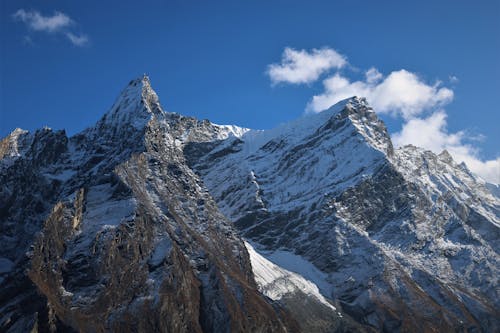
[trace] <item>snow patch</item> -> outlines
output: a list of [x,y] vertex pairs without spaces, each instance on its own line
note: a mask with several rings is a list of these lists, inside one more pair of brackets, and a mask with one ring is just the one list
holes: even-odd
[[[274,300],[278,300],[288,294],[300,291],[316,299],[320,302],[334,311],[337,310],[320,293],[317,285],[309,280],[298,274],[283,268],[275,264],[258,253],[251,244],[245,241],[245,245],[250,256],[251,263],[255,278],[261,292],[268,297]],[[312,276],[319,280],[318,277],[324,274],[315,269],[311,264],[300,257],[281,251],[276,251],[268,256],[271,260],[276,259],[282,263],[286,263],[289,267],[293,267],[307,276]]]

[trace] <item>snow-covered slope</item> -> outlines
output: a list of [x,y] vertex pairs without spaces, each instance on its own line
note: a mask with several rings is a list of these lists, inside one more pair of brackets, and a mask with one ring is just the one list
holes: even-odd
[[245,242],[246,247],[250,256],[251,263],[254,275],[260,291],[273,300],[279,300],[289,294],[301,292],[314,298],[319,302],[334,311],[337,310],[320,293],[317,285],[310,281],[305,279],[302,275],[284,269],[270,261],[261,255],[247,242]]
[[[207,154],[196,161],[196,168],[201,170],[205,183],[218,201],[220,209],[228,216],[235,221],[246,215],[248,211],[263,210],[278,211],[291,210],[298,205],[310,208],[318,203],[324,195],[330,195],[334,192],[338,193],[375,172],[385,161],[386,153],[392,155],[392,145],[386,134],[385,128],[363,99],[354,98],[343,102],[320,114],[308,116],[270,131],[248,131],[239,138],[231,138],[221,143]],[[196,154],[188,148],[186,154],[190,159]],[[351,158],[338,158],[347,156]],[[368,124],[363,123],[364,119]]]
[[472,175],[464,164],[457,165],[445,151],[439,155],[411,146],[394,150],[385,126],[364,98],[352,97],[318,114],[306,116],[268,131],[252,130],[230,125],[221,125],[164,111],[147,77],[132,80],[105,115],[95,125],[69,138],[64,131],[53,131],[47,128],[31,133],[18,129],[0,142],[0,326],[2,331],[128,331],[203,331],[406,332],[499,331],[500,310],[498,282],[499,266],[500,203],[491,186]]
[[498,316],[499,230],[500,202],[485,186],[484,182],[472,175],[464,165],[456,165],[446,151],[438,156],[428,151],[409,146],[394,151],[385,127],[364,99],[355,97],[344,101],[321,113],[308,116],[270,131],[250,131],[239,137],[215,143],[199,143],[186,146],[184,152],[192,166],[202,178],[223,212],[234,221],[244,236],[263,249],[267,259],[281,252],[298,259],[279,262],[281,269],[301,273],[296,263],[304,260],[322,273],[310,277],[325,297],[340,302],[338,308],[360,321],[377,329],[398,330],[436,330],[475,329],[494,330],[499,327]]

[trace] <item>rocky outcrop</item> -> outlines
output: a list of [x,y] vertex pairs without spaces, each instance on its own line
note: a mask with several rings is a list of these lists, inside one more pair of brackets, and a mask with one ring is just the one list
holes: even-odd
[[[13,331],[34,329],[43,330],[71,329],[82,332],[149,332],[153,331],[174,332],[286,332],[298,330],[298,326],[287,312],[258,292],[245,246],[231,224],[222,214],[201,181],[186,164],[182,150],[177,146],[173,136],[180,128],[171,129],[147,78],[131,82],[109,112],[95,126],[69,139],[48,133],[42,145],[35,134],[29,156],[16,156],[16,163],[31,163],[24,168],[5,166],[2,175],[12,189],[2,186],[4,196],[16,195],[7,201],[15,205],[3,208],[2,228],[7,228],[11,220],[22,225],[19,213],[33,220],[33,231],[23,237],[31,247],[26,256],[20,252],[11,255],[25,258],[24,263],[7,272],[7,278],[2,283],[2,329]],[[19,311],[20,303],[9,297],[20,286],[14,283],[16,277],[22,277],[38,295],[38,303],[25,311]],[[23,200],[32,201],[32,196],[44,197],[39,210],[23,210],[19,205]],[[33,173],[37,183],[20,182]],[[52,179],[55,185],[50,193],[44,192]],[[36,288],[24,277],[23,268]]]

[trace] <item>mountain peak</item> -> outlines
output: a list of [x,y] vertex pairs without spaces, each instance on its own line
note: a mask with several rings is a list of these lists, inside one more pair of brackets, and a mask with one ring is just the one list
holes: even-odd
[[442,151],[438,156],[441,160],[449,164],[453,163],[453,159],[450,153],[446,150],[446,149]]
[[0,159],[3,159],[5,157],[15,157],[20,156],[26,145],[23,143],[23,139],[29,132],[20,128],[16,128],[15,130],[11,132],[8,136],[0,140]]
[[352,97],[346,98],[335,103],[328,108],[323,111],[319,112],[321,113],[325,112],[330,113],[336,113],[341,111],[345,109],[346,108],[350,109],[351,111],[355,111],[363,108],[363,107],[370,110],[370,111],[374,111],[373,110],[369,104],[365,97],[353,96]]
[[344,100],[346,106],[349,106],[353,108],[359,108],[360,106],[364,106],[370,108],[371,111],[371,108],[365,97],[353,96]]
[[163,119],[165,114],[161,107],[158,96],[152,87],[148,76],[146,74],[131,81],[122,91],[111,108],[101,119],[98,124],[99,128],[104,124],[109,127],[117,127],[130,126],[136,129],[141,129],[153,118],[158,118]]
[[335,116],[335,119],[344,119],[348,118],[352,124],[371,146],[386,153],[389,157],[393,155],[394,152],[392,143],[386,127],[382,120],[380,120],[375,112],[364,97],[353,96],[339,102],[332,106],[329,110],[333,110],[339,114]]
[[136,78],[130,81],[126,88],[125,87],[124,91],[129,89],[134,90],[141,93],[146,89],[150,89],[152,90],[150,79],[148,75],[147,74],[143,74],[143,75]]
[[120,97],[124,97],[130,101],[132,101],[135,99],[139,99],[143,101],[148,107],[152,107],[151,103],[158,103],[159,101],[158,97],[156,93],[151,86],[151,82],[149,78],[145,73],[143,75],[135,79],[131,80],[127,86],[123,89],[116,102],[124,100]]

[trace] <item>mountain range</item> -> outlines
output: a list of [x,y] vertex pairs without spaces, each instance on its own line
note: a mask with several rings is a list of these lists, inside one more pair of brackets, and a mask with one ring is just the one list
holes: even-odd
[[469,171],[464,163],[457,164],[447,151],[437,154],[411,145],[395,149],[385,126],[364,98],[354,97],[341,101],[328,109],[264,131],[214,123],[165,111],[146,76],[130,81],[107,113],[94,125],[68,138],[65,132],[44,128],[33,132],[17,129],[0,141],[0,330],[8,332],[413,332],[498,332],[500,328],[500,236],[500,203],[498,185],[489,184]]

